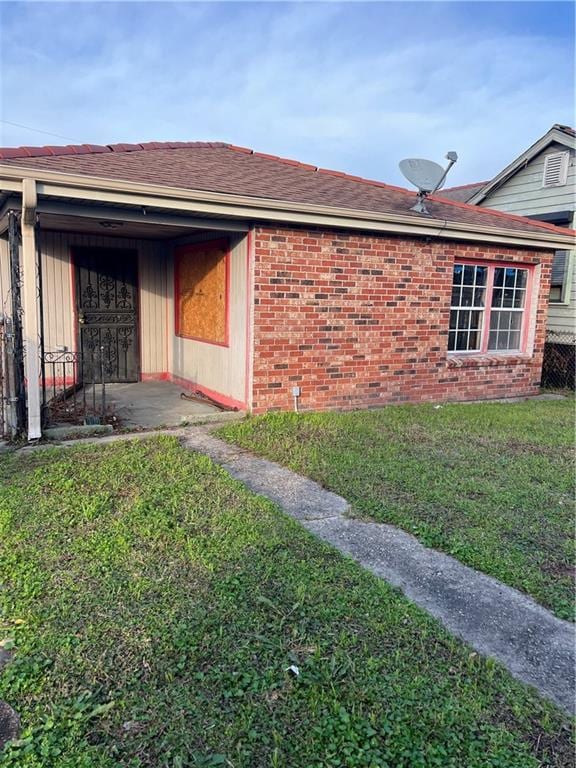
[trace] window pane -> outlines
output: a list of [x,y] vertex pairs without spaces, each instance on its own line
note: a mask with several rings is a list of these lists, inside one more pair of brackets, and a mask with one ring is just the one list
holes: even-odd
[[522,313],[502,310],[500,311],[492,311],[490,322],[490,330],[502,330],[506,331],[510,329],[515,330],[519,330],[521,327],[522,317]]
[[526,288],[527,280],[527,270],[522,269],[518,269],[517,272],[516,288]]
[[482,313],[479,311],[469,311],[470,319],[470,329],[477,330],[481,328],[481,321]]
[[515,283],[517,269],[513,268],[506,268],[505,271],[505,283],[504,283],[506,287],[514,287]]
[[465,351],[468,349],[467,345],[468,335],[466,331],[462,331],[457,333],[456,346],[456,351]]
[[488,350],[495,351],[503,351],[516,350],[520,349],[522,318],[523,313],[503,310],[499,311],[493,310],[490,319],[490,331],[488,343]]
[[478,350],[480,347],[480,332],[476,330],[472,330],[469,335],[469,350]]
[[527,270],[510,267],[505,268],[496,268],[494,272],[494,286],[492,300],[492,308],[523,308],[525,303],[526,288],[527,280]]
[[496,343],[494,349],[498,351],[504,351],[507,349],[507,345],[508,335],[507,331],[501,331],[503,330],[497,332],[496,337]]
[[486,299],[486,285],[488,281],[488,267],[466,264],[456,264],[454,265],[448,340],[448,350],[461,352],[472,351],[478,351],[481,347],[481,333],[483,321],[483,310]]
[[457,328],[462,329],[468,329],[469,325],[469,316],[471,314],[467,311],[460,311],[459,314]]
[[514,289],[505,289],[503,293],[503,307],[509,308],[513,306],[514,300]]
[[514,302],[514,307],[519,308],[523,308],[525,301],[525,290],[516,289],[515,293]]
[[491,330],[495,330],[497,331],[500,327],[500,320],[501,312],[497,312],[493,311],[491,314],[490,321],[490,328]]
[[549,298],[550,302],[561,302],[562,300],[562,289],[559,287],[555,287],[553,286],[550,291]]
[[485,297],[485,287],[478,287],[475,289],[474,302],[474,306],[480,307],[484,307]]

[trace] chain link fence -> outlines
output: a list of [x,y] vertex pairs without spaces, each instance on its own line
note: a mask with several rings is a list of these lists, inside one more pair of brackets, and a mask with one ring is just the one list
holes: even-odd
[[575,390],[576,370],[576,333],[562,333],[549,331],[547,335],[544,350],[544,355],[542,375],[542,386],[546,388]]

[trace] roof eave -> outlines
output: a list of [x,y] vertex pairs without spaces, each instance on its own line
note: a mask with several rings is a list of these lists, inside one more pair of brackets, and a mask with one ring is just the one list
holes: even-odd
[[0,191],[21,192],[23,178],[33,178],[37,183],[37,195],[48,195],[65,199],[112,203],[134,206],[174,209],[191,213],[217,215],[243,219],[344,228],[460,240],[479,241],[506,245],[550,249],[574,246],[574,238],[561,233],[526,231],[479,225],[441,219],[327,206],[179,188],[62,173],[26,167],[7,166],[0,164]]

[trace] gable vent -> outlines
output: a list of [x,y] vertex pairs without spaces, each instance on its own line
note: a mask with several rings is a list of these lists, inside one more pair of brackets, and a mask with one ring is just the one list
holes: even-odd
[[567,179],[567,175],[569,156],[569,152],[559,152],[546,155],[545,159],[543,177],[543,187],[553,187],[566,185]]

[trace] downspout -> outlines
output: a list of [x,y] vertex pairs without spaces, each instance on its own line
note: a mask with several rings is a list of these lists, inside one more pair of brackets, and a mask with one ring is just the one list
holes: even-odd
[[22,296],[25,376],[27,384],[28,428],[28,440],[34,440],[41,437],[41,399],[40,376],[40,331],[38,297],[36,254],[36,238],[35,234],[37,198],[36,181],[31,178],[24,178],[22,184],[22,218],[21,222],[22,240]]

